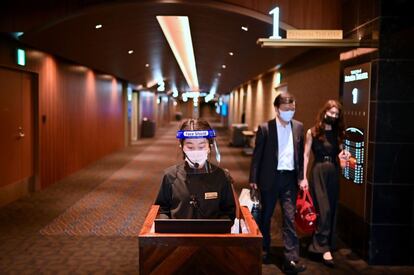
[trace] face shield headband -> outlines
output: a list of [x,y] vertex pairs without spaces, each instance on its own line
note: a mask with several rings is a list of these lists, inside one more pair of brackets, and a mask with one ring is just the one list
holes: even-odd
[[215,131],[213,130],[179,130],[178,132],[177,130],[176,138],[178,139],[197,138],[204,138],[211,139],[216,137]]
[[188,139],[201,138],[205,138],[211,141],[212,141],[212,145],[215,152],[215,156],[214,157],[216,162],[220,164],[221,158],[217,144],[215,140],[216,134],[214,130],[179,130],[178,132],[177,130],[176,138],[180,140]]

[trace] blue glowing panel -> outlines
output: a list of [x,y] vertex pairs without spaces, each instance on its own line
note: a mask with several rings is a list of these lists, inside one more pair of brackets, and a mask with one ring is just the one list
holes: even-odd
[[221,116],[226,117],[227,117],[228,113],[228,107],[226,103],[223,103],[221,106]]
[[17,64],[21,66],[25,66],[26,64],[26,55],[24,50],[22,49],[17,49]]

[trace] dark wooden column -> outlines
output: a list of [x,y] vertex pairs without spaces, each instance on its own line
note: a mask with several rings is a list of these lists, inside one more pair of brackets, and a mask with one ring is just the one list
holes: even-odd
[[413,125],[414,111],[414,55],[412,39],[414,32],[414,21],[408,7],[409,0],[393,1],[386,0],[376,1],[351,0],[343,2],[343,25],[347,35],[364,39],[378,39],[379,44],[377,52],[343,62],[343,67],[371,61],[371,78],[368,149],[367,175],[365,184],[365,213],[362,217],[354,213],[345,205],[340,205],[338,221],[339,234],[342,239],[365,258],[369,264],[392,265],[412,265],[414,261],[413,253],[414,245],[414,178],[412,160],[414,153],[414,129]]

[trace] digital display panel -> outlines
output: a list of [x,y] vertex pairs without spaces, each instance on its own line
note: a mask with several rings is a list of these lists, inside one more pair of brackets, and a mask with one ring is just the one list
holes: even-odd
[[346,167],[342,171],[342,175],[347,179],[352,181],[356,184],[363,184],[364,174],[364,134],[362,130],[354,127],[346,128],[346,136],[344,142],[344,149],[351,153],[351,157],[347,163]]
[[369,109],[370,78],[371,74],[371,63],[365,63],[344,68],[343,77],[343,93],[342,97],[343,101],[345,123],[347,127],[343,145],[345,150],[351,152],[351,157],[346,166],[342,171],[344,184],[353,183],[357,185],[361,185],[365,182],[366,164],[366,152],[368,127]]
[[344,149],[350,152],[351,156],[347,162],[345,168],[341,170],[340,183],[340,196],[339,200],[340,204],[351,210],[360,217],[364,217],[365,214],[367,180],[368,169],[369,165],[367,164],[368,156],[369,136],[370,134],[369,127],[371,84],[372,79],[371,72],[371,62],[359,64],[348,66],[343,68],[341,97],[343,106],[343,111],[345,123],[345,137],[343,143]]

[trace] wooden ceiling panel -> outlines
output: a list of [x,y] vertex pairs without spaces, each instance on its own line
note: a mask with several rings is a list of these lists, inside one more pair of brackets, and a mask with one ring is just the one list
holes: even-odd
[[[208,91],[220,72],[218,93],[227,93],[236,86],[279,64],[283,64],[300,54],[303,50],[295,49],[262,49],[256,43],[258,38],[267,37],[271,34],[272,26],[264,21],[245,15],[204,5],[191,5],[187,3],[163,3],[159,1],[143,2],[108,3],[87,8],[43,25],[24,34],[21,40],[29,45],[103,72],[111,74],[135,84],[145,85],[154,81],[157,76],[162,76],[170,84],[174,82],[177,87],[186,87],[185,80],[156,19],[155,15],[173,15],[188,16],[194,47],[197,71],[201,89]],[[247,25],[250,31],[246,32],[241,30],[241,25]],[[94,29],[96,24],[103,24],[103,28],[98,30]],[[127,53],[131,48],[135,51],[131,56]],[[229,56],[228,51],[234,52],[234,57]],[[222,63],[227,65],[226,69],[221,68]],[[146,63],[150,64],[149,68],[144,67]]]

